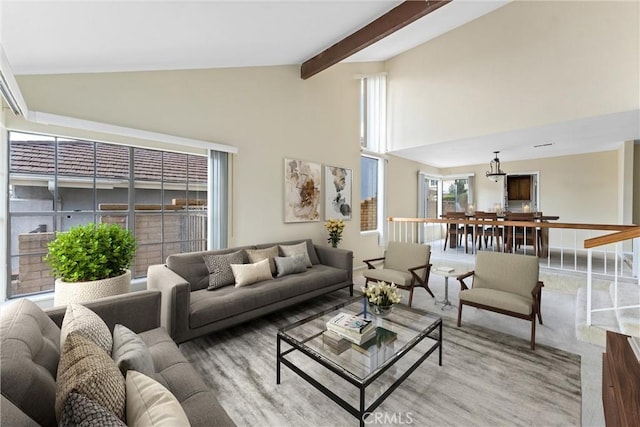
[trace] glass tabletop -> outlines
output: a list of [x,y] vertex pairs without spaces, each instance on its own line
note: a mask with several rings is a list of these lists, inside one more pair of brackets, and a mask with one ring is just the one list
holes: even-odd
[[[392,311],[384,317],[372,314],[364,297],[360,296],[349,300],[344,303],[321,312],[280,329],[278,335],[294,347],[321,363],[345,373],[357,382],[362,383],[388,365],[392,364],[408,350],[424,339],[437,341],[437,328],[442,322],[441,317],[424,311],[409,308],[401,304],[394,305]],[[375,337],[360,345],[334,335],[327,331],[326,323],[338,313],[357,315],[372,320],[376,328]]]

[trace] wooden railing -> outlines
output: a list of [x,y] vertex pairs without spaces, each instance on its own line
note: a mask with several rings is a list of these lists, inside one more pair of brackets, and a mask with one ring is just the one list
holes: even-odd
[[587,325],[592,325],[592,317],[593,313],[609,311],[636,309],[640,308],[640,297],[639,298],[639,304],[624,305],[620,305],[618,301],[618,281],[617,266],[615,270],[616,274],[614,275],[613,292],[613,307],[593,309],[593,277],[592,258],[594,248],[601,247],[607,245],[616,245],[616,247],[624,242],[633,240],[633,270],[632,275],[638,278],[638,295],[640,296],[640,268],[638,259],[640,258],[640,226],[634,226],[625,230],[590,239],[585,240],[584,246],[588,251],[587,280],[587,306],[586,310],[587,316]]

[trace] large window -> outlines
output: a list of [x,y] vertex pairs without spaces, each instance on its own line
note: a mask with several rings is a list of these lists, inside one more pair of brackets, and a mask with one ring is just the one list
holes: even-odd
[[450,179],[444,179],[442,182],[442,213],[451,212],[455,212],[466,211],[471,200],[469,197],[469,178],[454,178]]
[[11,297],[53,290],[54,283],[49,266],[43,260],[49,242],[57,231],[64,231],[75,225],[90,223],[116,223],[133,231],[139,245],[132,270],[133,277],[145,277],[149,265],[164,262],[167,256],[174,253],[207,249],[207,191],[208,157],[111,144],[15,132],[9,132],[9,231],[8,254],[10,258],[9,285],[7,295]]
[[378,217],[379,212],[378,208],[379,178],[379,165],[380,159],[366,156],[361,156],[361,231],[373,231],[378,230]]

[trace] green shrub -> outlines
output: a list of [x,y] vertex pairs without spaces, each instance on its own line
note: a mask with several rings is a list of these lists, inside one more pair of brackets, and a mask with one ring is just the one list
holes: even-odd
[[45,258],[52,268],[54,276],[66,282],[80,282],[97,280],[114,277],[123,274],[130,265],[133,259],[137,245],[134,237],[131,232],[115,224],[91,224],[73,227],[69,231],[57,233],[55,239],[48,244],[48,253]]

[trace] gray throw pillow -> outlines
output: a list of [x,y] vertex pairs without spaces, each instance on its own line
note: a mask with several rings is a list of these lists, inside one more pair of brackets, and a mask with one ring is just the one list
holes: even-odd
[[307,270],[306,264],[303,254],[293,256],[289,257],[276,257],[275,261],[277,269],[277,277],[287,276],[286,275],[304,272]]
[[155,371],[153,361],[150,353],[144,341],[135,333],[121,324],[116,324],[113,333],[113,344],[112,357],[125,377],[128,370],[133,370],[149,376],[153,375]]
[[303,255],[305,260],[306,267],[312,267],[312,263],[309,257],[307,247],[307,242],[303,242],[293,245],[280,245],[280,249],[285,257],[289,257],[297,255]]
[[213,290],[225,286],[235,284],[235,279],[230,264],[244,264],[244,259],[242,251],[238,251],[229,254],[213,255],[205,255],[203,258],[209,273],[209,285],[206,290]]
[[93,427],[97,426],[106,427],[126,427],[126,424],[119,419],[116,415],[93,400],[79,393],[71,392],[66,401],[58,427]]

